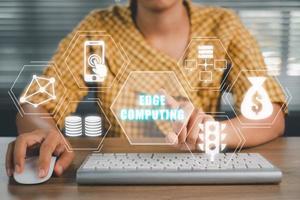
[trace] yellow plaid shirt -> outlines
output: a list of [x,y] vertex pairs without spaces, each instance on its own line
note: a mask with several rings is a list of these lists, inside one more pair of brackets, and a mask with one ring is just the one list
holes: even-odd
[[[101,32],[114,38],[105,42],[112,48],[107,48],[106,57],[106,63],[108,67],[108,73],[107,77],[101,86],[107,89],[97,91],[97,96],[101,101],[101,106],[111,123],[111,130],[109,135],[120,135],[122,131],[110,108],[120,89],[131,71],[173,71],[176,75],[195,107],[201,108],[207,112],[217,112],[220,104],[220,91],[207,89],[191,90],[178,66],[178,61],[150,46],[136,27],[132,17],[132,11],[130,7],[116,6],[106,10],[94,10],[65,38],[61,41],[57,50],[51,61],[55,63],[61,80],[64,84],[56,84],[55,88],[57,99],[65,97],[64,101],[61,101],[61,105],[57,105],[57,101],[50,101],[43,105],[50,113],[57,107],[53,116],[57,122],[59,127],[63,127],[64,117],[76,111],[78,103],[67,104],[70,102],[79,102],[86,96],[88,92],[87,88],[80,87],[86,85],[83,78],[83,45],[74,45],[74,36],[80,32],[84,33],[76,38],[76,43],[82,44],[87,40],[97,39],[96,33],[83,34],[89,32]],[[247,76],[252,75],[262,75],[267,76],[266,71],[250,71],[259,69],[266,70],[265,64],[257,42],[243,25],[237,16],[231,11],[224,9],[212,7],[203,7],[187,2],[186,3],[190,18],[190,38],[199,37],[216,37],[221,41],[232,61],[232,68],[226,80],[226,85],[233,85],[232,92],[235,102],[235,106],[238,111],[245,93],[250,86]],[[285,97],[278,83],[272,78],[268,78],[264,86],[268,93],[271,101],[283,105],[285,104]],[[120,48],[116,48],[117,45],[122,46],[130,63],[124,68],[124,61],[120,59]],[[218,73],[210,84],[218,87],[224,74]],[[45,76],[53,77],[57,76],[52,68],[46,68],[44,72]],[[37,101],[45,97],[37,95],[33,98]],[[239,79],[235,82],[237,76],[241,70],[247,70],[240,74]],[[158,80],[149,83],[148,87],[154,86]],[[201,87],[202,81],[196,84]],[[116,45],[112,44],[113,40]],[[220,55],[224,57],[227,55]]]

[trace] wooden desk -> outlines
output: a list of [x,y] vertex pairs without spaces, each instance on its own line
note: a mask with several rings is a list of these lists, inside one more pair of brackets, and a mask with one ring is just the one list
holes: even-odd
[[[50,181],[44,184],[31,186],[19,185],[6,177],[4,169],[4,159],[6,144],[13,138],[0,138],[1,162],[1,168],[0,175],[1,179],[0,188],[0,200],[13,199],[28,199],[32,200],[39,199],[82,199],[86,200],[91,199],[141,199],[145,200],[168,199],[199,199],[203,198],[211,200],[214,199],[228,199],[232,200],[237,199],[257,199],[272,200],[277,199],[300,200],[300,138],[281,138],[259,147],[245,150],[243,152],[259,152],[276,165],[283,170],[283,182],[279,185],[211,185],[205,186],[201,185],[171,186],[111,186],[77,186],[75,179],[75,172],[87,153],[79,152],[70,169],[61,177],[52,177]],[[115,138],[107,138],[104,143],[102,152],[148,152],[175,151],[167,147],[139,146],[130,146],[127,141]]]

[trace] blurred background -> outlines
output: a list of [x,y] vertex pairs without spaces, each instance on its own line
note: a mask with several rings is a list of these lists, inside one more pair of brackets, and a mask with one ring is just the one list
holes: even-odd
[[[124,4],[128,2],[124,0],[5,0],[0,0],[0,112],[1,136],[11,136],[16,135],[15,120],[15,116],[17,111],[8,94],[9,89],[24,64],[28,64],[32,61],[46,61],[50,59],[61,39],[72,30],[81,19],[92,10],[96,8],[105,8],[117,4]],[[286,121],[286,136],[300,136],[300,35],[300,0],[199,0],[194,0],[193,2],[209,5],[219,6],[235,10],[244,23],[258,40],[261,46],[268,67],[278,78],[284,87],[288,89],[292,96],[292,99],[289,106],[289,114]],[[17,93],[21,92],[30,77],[22,77],[16,86]],[[223,105],[222,110],[230,110],[228,106]],[[80,109],[88,109],[81,106]]]

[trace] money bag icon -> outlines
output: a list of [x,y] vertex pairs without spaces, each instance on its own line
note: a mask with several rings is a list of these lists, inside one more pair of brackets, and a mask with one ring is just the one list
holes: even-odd
[[273,110],[273,107],[269,97],[266,91],[263,87],[263,85],[266,79],[266,77],[248,77],[248,79],[252,85],[249,89],[245,95],[245,96],[241,105],[241,112],[243,116],[249,119],[253,120],[257,120],[264,119],[268,117],[272,114]]

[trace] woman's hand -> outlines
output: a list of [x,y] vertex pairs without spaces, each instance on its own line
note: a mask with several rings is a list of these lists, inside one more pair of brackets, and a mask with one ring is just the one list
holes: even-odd
[[186,114],[191,113],[184,121],[176,121],[172,124],[174,132],[168,134],[166,137],[167,142],[170,143],[175,144],[179,149],[184,150],[194,150],[198,149],[196,145],[202,142],[199,137],[200,129],[200,128],[199,124],[204,123],[206,122],[204,121],[210,121],[215,119],[211,116],[206,114],[200,109],[195,109],[189,101],[183,101],[181,102],[177,101],[172,97],[165,93],[163,94],[167,96],[166,97],[167,103],[169,107],[177,109],[183,109]]
[[56,175],[60,175],[68,168],[72,161],[74,157],[74,153],[68,151],[65,147],[64,141],[60,133],[56,130],[52,130],[48,131],[39,129],[31,132],[20,134],[16,139],[16,140],[9,144],[6,155],[6,167],[7,175],[10,176],[15,172],[18,173],[23,173],[26,155],[29,151],[38,146],[39,148],[39,169],[38,174],[40,178],[45,177],[48,173],[50,162],[52,155],[58,156],[54,169]]

